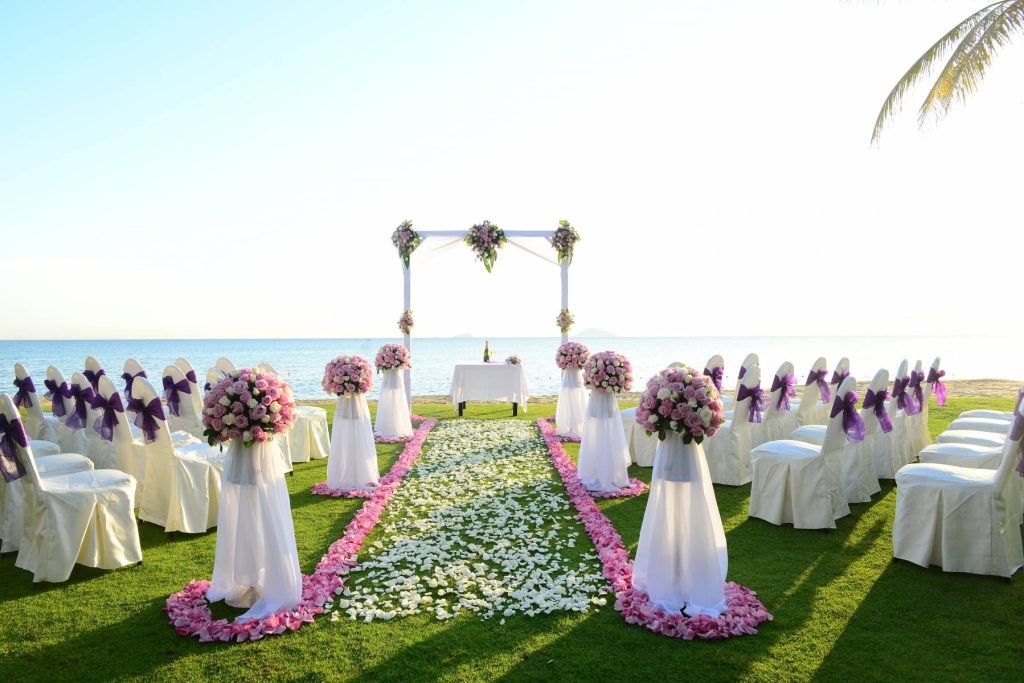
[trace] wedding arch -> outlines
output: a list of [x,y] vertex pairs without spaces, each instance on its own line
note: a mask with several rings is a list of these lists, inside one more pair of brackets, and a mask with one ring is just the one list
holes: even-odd
[[[504,230],[488,221],[473,226],[466,231],[458,230],[441,230],[419,231],[414,229],[411,221],[407,220],[398,226],[392,234],[392,242],[398,251],[403,263],[403,313],[397,324],[403,335],[405,348],[411,352],[411,333],[413,325],[413,317],[411,307],[411,277],[410,260],[413,253],[426,240],[448,242],[441,247],[464,242],[490,272],[497,258],[498,250],[509,244],[559,267],[561,272],[561,306],[556,322],[561,332],[562,343],[568,340],[568,333],[574,321],[568,307],[568,270],[572,260],[574,245],[580,238],[578,232],[565,220],[559,221],[559,225],[551,230]],[[546,241],[557,253],[555,260],[530,247],[538,239]],[[411,369],[405,369],[404,380],[407,398],[411,406]]]

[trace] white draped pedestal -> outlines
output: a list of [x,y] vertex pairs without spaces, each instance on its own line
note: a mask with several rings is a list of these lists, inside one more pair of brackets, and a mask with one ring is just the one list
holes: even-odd
[[682,612],[689,616],[701,614],[716,617],[728,608],[723,593],[728,563],[726,540],[703,448],[695,444],[684,444],[679,434],[669,434],[657,447],[648,503],[643,520],[633,572],[633,587],[647,593],[652,604],[668,614]]
[[371,421],[364,393],[342,395],[337,397],[326,482],[330,488],[345,491],[356,489],[368,489],[376,486],[379,481],[378,465]]
[[581,439],[586,413],[587,397],[584,385],[582,370],[578,368],[567,368],[562,371],[562,382],[556,410],[556,435]]
[[630,485],[627,468],[631,460],[615,393],[593,390],[590,395],[586,410],[578,461],[578,474],[583,484],[591,491],[612,492]]
[[523,406],[525,412],[529,394],[526,376],[522,365],[514,365],[503,363],[466,362],[455,365],[450,390],[452,403],[461,415],[467,401],[499,401],[513,404],[513,414],[517,414],[519,405]]
[[225,457],[221,488],[214,571],[207,597],[211,603],[222,599],[230,605],[249,609],[239,619],[259,619],[296,606],[301,599],[302,583],[288,492],[276,439],[258,442],[248,449],[237,438],[229,444]]
[[403,379],[401,372],[397,369],[383,370],[383,378],[377,407],[375,428],[375,432],[384,438],[400,438],[411,437],[413,433],[410,410]]

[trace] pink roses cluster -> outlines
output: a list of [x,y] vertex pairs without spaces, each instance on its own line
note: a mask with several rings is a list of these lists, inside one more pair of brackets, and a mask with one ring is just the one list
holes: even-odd
[[409,368],[411,365],[411,355],[408,350],[402,345],[394,343],[388,343],[381,347],[376,354],[375,365],[378,371]]
[[649,433],[657,433],[662,441],[668,432],[681,433],[685,444],[694,441],[699,444],[704,438],[713,436],[725,421],[724,411],[719,392],[711,379],[687,365],[664,369],[649,380],[636,412],[636,422]]
[[520,365],[522,362],[520,358],[516,355],[510,355],[505,359],[505,363],[509,365]]
[[631,390],[632,384],[632,373],[631,364],[625,356],[613,351],[604,351],[593,354],[584,364],[584,377],[585,385],[596,391],[618,393]]
[[497,249],[502,248],[507,241],[504,231],[499,227],[486,220],[482,223],[472,226],[463,240],[476,254],[478,259],[482,261],[487,271],[490,273],[497,256]]
[[290,386],[274,373],[258,369],[246,368],[231,372],[225,378],[213,385],[204,397],[203,419],[204,433],[210,445],[235,439],[241,439],[246,447],[267,440],[276,433],[281,433],[289,429],[297,418],[296,407]]
[[329,394],[342,395],[348,393],[366,393],[373,387],[373,371],[368,361],[358,356],[350,355],[336,357],[325,365],[325,372],[321,385],[325,392]]
[[578,369],[583,368],[589,357],[589,350],[584,344],[577,342],[568,342],[561,344],[556,354],[556,364],[561,369]]
[[551,239],[551,243],[558,253],[558,262],[560,263],[564,260],[571,262],[575,243],[580,239],[579,233],[565,220],[559,220],[559,226],[555,231]]

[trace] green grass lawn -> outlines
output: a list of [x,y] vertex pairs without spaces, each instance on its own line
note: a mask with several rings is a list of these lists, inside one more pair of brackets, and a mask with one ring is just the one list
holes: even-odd
[[[368,624],[322,618],[297,632],[244,644],[202,644],[176,635],[161,609],[167,596],[193,579],[210,578],[216,534],[168,536],[153,524],[140,524],[144,565],[110,572],[76,567],[69,582],[32,588],[31,575],[14,567],[14,553],[0,559],[0,681],[145,679],[304,680],[356,679],[379,680],[810,680],[1024,680],[1024,581],[948,573],[892,561],[891,534],[896,492],[890,481],[870,504],[860,504],[829,533],[773,526],[747,517],[749,486],[715,488],[729,543],[729,578],[754,589],[776,620],[762,626],[760,634],[713,642],[688,642],[659,636],[624,622],[610,604],[587,613],[509,618],[504,626],[469,615],[441,623],[428,614]],[[361,501],[310,496],[309,486],[325,478],[326,460],[298,465],[288,482],[302,572],[309,573],[332,541],[338,538]],[[631,550],[635,550],[647,496],[600,502]],[[962,410],[974,408],[1012,409],[1011,399],[959,399],[930,411],[930,429],[935,435]],[[467,418],[509,417],[508,406],[469,405]],[[377,445],[382,472],[392,464],[402,446]],[[453,417],[451,406],[415,406],[415,413],[446,419]],[[533,405],[523,419],[549,416],[554,405]],[[649,482],[651,469],[633,466],[629,474]],[[215,605],[215,616],[231,616],[235,610]]]

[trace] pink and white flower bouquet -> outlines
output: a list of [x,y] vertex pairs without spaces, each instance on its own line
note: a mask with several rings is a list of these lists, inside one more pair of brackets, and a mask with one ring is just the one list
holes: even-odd
[[353,394],[369,392],[373,385],[373,370],[368,361],[358,356],[346,355],[335,358],[325,365],[325,373],[321,383],[322,387],[326,393],[340,396],[349,393]]
[[566,342],[560,345],[556,355],[556,364],[561,369],[582,369],[589,357],[589,350],[584,344],[577,342]]
[[613,351],[603,351],[591,355],[584,365],[583,373],[585,385],[596,391],[603,392],[620,393],[631,389],[633,380],[631,364],[625,356]]
[[290,386],[275,373],[253,368],[246,368],[233,371],[211,387],[204,397],[203,419],[204,433],[210,445],[235,439],[241,439],[244,446],[251,447],[254,443],[267,441],[274,435],[288,430],[297,419],[296,406]]
[[412,310],[406,310],[399,319],[398,324],[399,329],[405,336],[410,334],[414,324]]
[[471,227],[463,240],[476,254],[478,259],[482,261],[487,271],[490,273],[497,256],[497,249],[502,248],[507,241],[504,230],[486,220],[481,224],[477,224]]
[[375,365],[378,371],[402,369],[411,367],[411,354],[403,345],[394,343],[388,343],[381,347],[376,354]]
[[510,355],[505,359],[505,363],[511,365],[520,365],[522,362],[520,358],[516,355]]
[[392,241],[404,263],[405,267],[409,267],[411,254],[419,246],[422,241],[421,236],[413,229],[411,221],[406,220],[397,227],[392,235]]
[[649,380],[636,411],[636,422],[650,434],[657,433],[661,441],[670,432],[676,432],[682,435],[684,443],[701,443],[703,439],[714,435],[725,421],[724,410],[720,395],[711,378],[692,368],[685,366],[664,369]]
[[571,263],[575,243],[580,240],[580,234],[565,220],[559,220],[559,226],[554,233],[551,239],[551,243],[558,253],[557,260],[560,264],[564,259]]
[[562,309],[556,319],[556,323],[562,333],[568,333],[575,321],[574,317],[568,309]]

